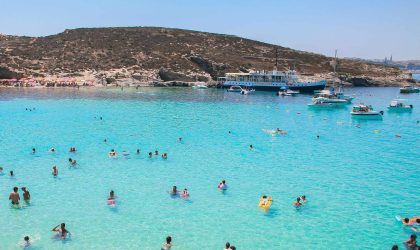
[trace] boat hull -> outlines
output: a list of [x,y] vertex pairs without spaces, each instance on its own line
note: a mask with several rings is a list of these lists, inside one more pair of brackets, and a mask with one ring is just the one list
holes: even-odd
[[377,120],[382,119],[382,114],[380,113],[365,113],[361,114],[359,113],[355,113],[351,112],[352,118],[359,119],[368,119]]
[[412,112],[412,108],[410,107],[388,107],[388,111],[391,112]]

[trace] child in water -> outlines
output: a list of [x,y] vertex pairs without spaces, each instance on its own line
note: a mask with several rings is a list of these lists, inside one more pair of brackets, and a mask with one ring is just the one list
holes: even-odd
[[171,243],[172,239],[171,236],[167,236],[166,238],[166,242],[161,249],[162,250],[167,250],[171,249],[172,246],[175,246]]

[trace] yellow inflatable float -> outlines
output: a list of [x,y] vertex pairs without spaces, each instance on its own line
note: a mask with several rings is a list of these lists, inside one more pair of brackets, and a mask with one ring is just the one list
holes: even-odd
[[262,196],[260,199],[260,201],[258,207],[261,208],[266,209],[270,208],[270,207],[272,203],[272,197],[270,196]]

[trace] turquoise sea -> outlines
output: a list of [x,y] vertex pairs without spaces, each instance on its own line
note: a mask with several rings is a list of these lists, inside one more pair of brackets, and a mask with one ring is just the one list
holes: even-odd
[[[0,249],[19,249],[25,234],[34,239],[32,249],[160,249],[167,235],[173,238],[174,249],[223,249],[226,240],[239,249],[387,249],[408,239],[412,231],[395,220],[396,215],[411,217],[420,216],[420,123],[420,94],[404,95],[414,107],[413,113],[387,113],[386,105],[399,95],[398,88],[347,88],[346,93],[357,96],[352,103],[364,102],[386,112],[382,120],[351,120],[349,108],[317,111],[306,108],[312,96],[278,97],[272,92],[258,92],[248,97],[218,89],[198,90],[181,88],[99,89],[4,89],[0,91],[0,162],[5,174],[0,177]],[[11,208],[8,197],[14,186],[26,186],[31,193],[31,204],[20,209]],[[65,241],[53,239],[51,228],[64,221],[73,237]],[[189,189],[190,199],[171,198],[167,192],[174,185]],[[274,200],[270,210],[264,212],[257,207],[260,195],[271,195]],[[112,188],[119,197],[115,208],[107,207],[106,198]],[[299,211],[292,204],[295,198],[306,194],[308,201]],[[287,129],[288,135],[270,136],[261,129]],[[147,152],[157,150],[168,153],[167,161],[159,157],[148,158]],[[221,179],[226,179],[229,188],[224,194],[216,188]],[[70,169],[67,158],[77,159],[78,167]],[[60,174],[55,179],[51,174],[52,165],[57,165]],[[109,158],[107,154],[112,148],[121,154],[116,158]],[[6,175],[11,169],[16,173],[14,179]],[[77,147],[77,153],[68,153],[69,147]],[[131,154],[125,157],[120,153],[125,150]],[[141,149],[140,156],[135,153],[137,148]],[[47,152],[52,146],[56,153]],[[256,150],[247,149],[251,143]],[[34,146],[37,153],[30,154]]]

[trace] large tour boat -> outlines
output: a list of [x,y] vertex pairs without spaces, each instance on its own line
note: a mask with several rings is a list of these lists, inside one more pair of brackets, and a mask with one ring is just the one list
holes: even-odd
[[225,77],[219,77],[218,79],[224,88],[229,88],[233,86],[237,86],[256,89],[267,90],[271,90],[278,91],[284,89],[296,90],[300,92],[307,92],[311,93],[315,90],[321,90],[325,88],[326,82],[325,80],[314,82],[305,82],[299,81],[299,78],[295,70],[289,70],[285,72],[275,70],[271,71],[256,71],[248,73],[226,73]]

